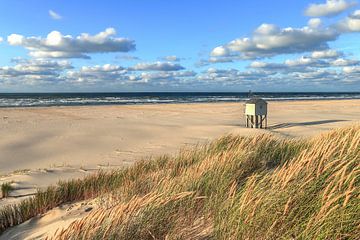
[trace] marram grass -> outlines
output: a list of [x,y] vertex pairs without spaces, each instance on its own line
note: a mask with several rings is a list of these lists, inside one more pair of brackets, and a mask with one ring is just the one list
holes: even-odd
[[10,193],[13,189],[13,186],[12,188],[11,183],[5,182],[7,183],[2,183],[1,186],[1,192],[2,198],[4,198],[8,197]]
[[333,131],[308,140],[298,140],[282,139],[269,135],[262,135],[251,137],[226,136],[207,145],[181,151],[177,157],[164,156],[154,160],[142,161],[127,169],[107,173],[101,172],[83,179],[60,183],[56,186],[38,192],[36,196],[17,205],[0,210],[0,231],[23,222],[30,218],[62,204],[97,197],[103,202],[102,207],[89,213],[85,218],[74,222],[65,229],[59,229],[51,239],[360,239],[360,125]]

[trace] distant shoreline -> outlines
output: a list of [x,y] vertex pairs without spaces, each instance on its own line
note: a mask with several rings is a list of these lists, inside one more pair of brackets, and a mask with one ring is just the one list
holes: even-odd
[[[124,106],[144,106],[167,105],[182,105],[187,104],[191,105],[212,104],[226,104],[245,103],[246,99],[242,100],[236,101],[224,101],[202,102],[171,102],[165,103],[167,102],[151,103],[111,103],[105,104],[101,103],[97,104],[84,104],[62,105],[43,105],[21,106],[0,106],[0,109],[16,109],[47,108],[57,108],[86,107],[101,107]],[[308,99],[265,99],[266,101],[271,102],[309,102],[313,101],[314,102],[319,101],[323,102],[324,101],[347,101],[360,100],[360,96],[359,98],[330,98]]]
[[[244,92],[238,93],[216,93],[212,92],[206,93],[177,92],[163,93],[157,93],[26,93],[0,94],[0,108],[37,107],[68,106],[100,106],[123,105],[143,105],[166,104],[209,103],[231,103],[244,102],[249,98],[249,94]],[[253,96],[262,98],[268,101],[297,101],[336,100],[355,100],[360,99],[360,92],[338,92],[316,93],[318,92],[304,93],[282,92],[280,93],[269,92],[265,93],[253,93]]]

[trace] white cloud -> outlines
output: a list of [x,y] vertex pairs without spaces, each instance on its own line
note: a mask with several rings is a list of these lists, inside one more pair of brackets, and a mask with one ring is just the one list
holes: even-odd
[[136,71],[177,71],[185,69],[184,67],[179,64],[175,64],[170,62],[155,62],[153,63],[141,63],[137,64],[134,66],[129,68],[129,70]]
[[316,51],[312,52],[311,57],[317,59],[324,58],[322,59],[333,58],[337,58],[343,55],[343,53],[337,51],[332,49],[327,49],[329,50],[320,51]]
[[331,62],[331,65],[336,67],[343,66],[351,66],[360,64],[360,61],[358,60],[350,59],[346,59],[341,58],[337,59]]
[[310,4],[306,10],[305,11],[305,15],[313,17],[319,17],[326,16],[330,17],[331,16],[335,16],[356,5],[356,2],[352,1],[340,0],[327,0],[326,3],[318,4]]
[[3,42],[3,38],[1,36],[0,39],[0,43]]
[[115,28],[107,28],[106,30],[95,35],[91,35],[87,33],[84,33],[76,37],[69,35],[63,35],[57,31],[53,31],[48,34],[46,38],[36,37],[27,37],[17,34],[12,34],[8,36],[8,44],[16,46],[22,46],[29,50],[30,56],[38,58],[90,58],[88,54],[95,53],[126,52],[136,49],[134,41],[124,38],[119,38],[113,37],[116,33]]
[[215,57],[222,56],[226,56],[230,54],[230,53],[229,49],[223,46],[219,46],[217,47],[216,47],[212,50],[211,55]]
[[308,26],[315,29],[320,27],[322,23],[321,19],[317,18],[311,18],[308,22]]
[[329,66],[328,63],[318,59],[314,59],[307,57],[302,57],[297,59],[291,60],[286,60],[285,63],[287,66],[292,67],[302,67],[306,66],[317,67],[327,67]]
[[347,74],[358,73],[360,73],[360,66],[348,66],[343,68],[343,72]]
[[84,73],[104,72],[117,72],[122,71],[123,73],[124,68],[120,66],[117,65],[105,64],[103,66],[97,65],[89,67],[90,66],[84,66],[80,68],[80,71]]
[[346,32],[360,32],[360,10],[357,10],[344,19],[339,22],[336,26],[339,30],[339,31]]
[[179,62],[181,59],[182,61],[182,59],[174,55],[169,55],[171,56],[166,56],[162,58],[163,60],[168,61],[175,62]]
[[52,19],[57,20],[63,19],[62,18],[62,16],[54,11],[53,10],[49,10],[49,15]]
[[334,28],[315,28],[307,26],[302,28],[285,28],[281,29],[275,25],[269,24],[263,24],[257,28],[251,38],[242,38],[236,39],[227,44],[214,48],[211,53],[211,56],[216,57],[223,57],[237,59],[254,59],[266,57],[270,57],[281,54],[288,54],[322,50],[329,48],[327,42],[336,40],[339,34]]

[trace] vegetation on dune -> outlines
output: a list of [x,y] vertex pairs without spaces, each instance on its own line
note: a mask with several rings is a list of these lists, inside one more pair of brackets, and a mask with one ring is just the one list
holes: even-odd
[[1,185],[1,189],[2,197],[4,198],[8,197],[10,193],[13,189],[13,188],[10,183],[2,183]]
[[154,160],[138,162],[130,168],[110,173],[101,173],[89,176],[84,179],[65,182],[37,193],[35,197],[27,200],[18,205],[8,207],[0,211],[0,232],[63,203],[98,197],[103,202],[102,207],[89,213],[85,218],[74,222],[67,228],[58,230],[53,239],[357,239],[360,233],[360,125],[330,132],[309,140],[298,140],[282,139],[269,135],[261,135],[253,137],[226,136],[207,145],[181,151],[177,157],[164,156]]

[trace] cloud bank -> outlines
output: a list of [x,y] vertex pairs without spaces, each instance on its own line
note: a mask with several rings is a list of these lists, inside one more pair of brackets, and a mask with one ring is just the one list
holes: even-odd
[[307,26],[300,28],[292,28],[290,27],[282,29],[272,24],[263,24],[254,31],[252,38],[239,38],[232,41],[227,44],[219,46],[213,49],[211,53],[211,57],[222,58],[253,59],[271,57],[281,54],[287,54],[300,53],[317,50],[323,50],[328,49],[328,42],[336,40],[340,34],[334,28],[315,28]]
[[156,62],[152,63],[141,63],[137,64],[129,69],[129,70],[136,71],[177,71],[185,69],[184,67],[179,64],[177,64],[170,62]]

